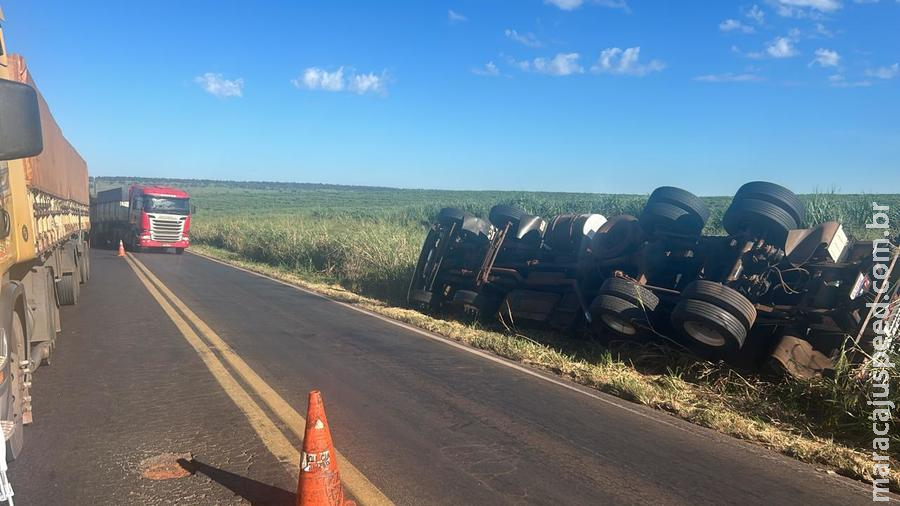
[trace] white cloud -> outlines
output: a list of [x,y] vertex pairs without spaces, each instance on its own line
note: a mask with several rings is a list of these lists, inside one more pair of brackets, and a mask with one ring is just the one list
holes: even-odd
[[835,67],[839,65],[841,56],[836,51],[820,48],[815,51],[815,58],[810,62],[810,66],[817,65],[824,67]]
[[737,20],[731,19],[727,19],[719,24],[719,29],[724,32],[736,31],[740,31],[744,33],[754,33],[755,29],[751,26],[745,25]]
[[574,74],[580,74],[584,72],[584,68],[579,64],[580,55],[577,53],[560,53],[550,59],[546,58],[536,58],[532,61],[519,62],[518,66],[524,70],[550,75],[559,76],[566,76]]
[[786,58],[796,56],[798,53],[791,39],[787,37],[778,37],[769,43],[766,47],[766,51],[772,58]]
[[298,88],[335,92],[348,91],[362,95],[368,93],[382,95],[386,94],[387,76],[384,72],[380,75],[369,73],[357,74],[352,69],[348,69],[345,76],[345,67],[341,66],[337,70],[330,72],[318,67],[310,67],[304,70],[303,74],[298,78],[291,80],[292,84]]
[[553,5],[563,10],[570,11],[578,8],[587,2],[605,7],[617,9],[621,9],[627,12],[629,11],[629,6],[625,0],[545,0],[545,4]]
[[806,18],[804,17],[819,18],[824,13],[831,13],[842,8],[842,2],[839,0],[767,0],[773,6],[778,14],[783,17]]
[[730,73],[716,74],[712,74],[697,76],[693,79],[702,82],[715,83],[738,82],[755,82],[763,80],[762,77],[755,74],[746,73],[736,74],[728,72]]
[[591,70],[596,73],[605,73],[619,75],[624,75],[643,76],[653,72],[664,70],[665,65],[662,61],[656,60],[652,60],[646,64],[639,63],[640,51],[640,47],[634,47],[623,50],[618,47],[603,49],[597,62],[592,66]]
[[529,47],[537,48],[543,46],[542,42],[531,32],[522,34],[513,29],[506,29],[504,33],[506,37]]
[[754,4],[747,12],[746,10],[745,16],[753,20],[758,24],[762,25],[765,21],[765,13],[758,5]]
[[471,72],[476,75],[494,77],[499,75],[499,69],[493,61],[488,61],[483,67],[479,68],[472,69]]
[[349,76],[348,89],[351,91],[361,95],[368,93],[383,95],[386,93],[385,75],[380,76],[373,73],[366,74],[357,74]]
[[311,90],[320,90],[336,92],[344,90],[345,86],[344,73],[344,67],[340,67],[332,73],[317,67],[311,67],[304,70],[302,77],[291,81],[297,88],[304,87]]
[[895,78],[900,76],[900,64],[896,63],[889,66],[884,66],[873,69],[866,69],[866,75],[877,78],[886,80]]
[[244,82],[242,78],[231,80],[224,78],[222,74],[208,72],[194,78],[194,82],[201,86],[204,90],[212,95],[220,98],[235,97],[242,97],[242,93]]
[[448,10],[448,21],[452,23],[469,21],[467,17],[452,10]]

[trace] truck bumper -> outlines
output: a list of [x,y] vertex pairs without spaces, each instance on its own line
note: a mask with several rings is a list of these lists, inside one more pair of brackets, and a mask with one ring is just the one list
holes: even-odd
[[171,242],[165,242],[157,241],[149,239],[140,239],[140,246],[144,248],[187,248],[189,245],[189,241],[187,240]]

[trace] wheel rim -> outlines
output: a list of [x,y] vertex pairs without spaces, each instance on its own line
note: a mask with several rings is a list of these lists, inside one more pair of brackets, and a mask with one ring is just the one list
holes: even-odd
[[603,314],[601,317],[602,320],[608,327],[617,332],[624,335],[634,335],[637,333],[637,329],[630,323],[612,314]]
[[726,341],[721,332],[717,329],[703,322],[689,321],[684,323],[683,327],[686,333],[693,339],[701,343],[711,347],[720,347],[724,346]]

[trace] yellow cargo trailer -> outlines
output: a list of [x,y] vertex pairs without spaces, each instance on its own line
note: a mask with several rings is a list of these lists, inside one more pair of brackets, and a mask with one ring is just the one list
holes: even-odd
[[[60,327],[59,304],[77,304],[80,286],[89,279],[90,271],[87,239],[90,228],[88,209],[89,197],[87,164],[62,134],[21,56],[9,55],[0,25],[0,275],[0,422],[6,442],[8,458],[17,458],[24,444],[24,428],[32,419],[32,407],[29,393],[33,374],[41,364],[47,364]],[[0,11],[0,23],[6,22]]]

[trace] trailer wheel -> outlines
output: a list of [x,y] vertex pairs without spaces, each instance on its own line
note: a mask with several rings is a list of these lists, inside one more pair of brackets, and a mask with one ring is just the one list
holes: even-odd
[[656,189],[652,192],[647,203],[655,203],[659,202],[673,205],[691,213],[699,217],[701,221],[705,223],[709,217],[709,210],[705,203],[698,197],[690,192],[676,187],[664,186]]
[[441,221],[445,220],[462,222],[468,214],[464,211],[457,208],[447,207],[440,210],[438,214],[438,220]]
[[410,306],[422,309],[430,309],[433,298],[433,293],[425,290],[412,288],[408,291],[408,302]]
[[503,228],[508,222],[512,228],[516,227],[521,219],[528,215],[526,212],[518,208],[507,205],[500,204],[492,207],[489,214],[490,221],[495,227]]
[[454,222],[458,225],[460,229],[475,235],[482,235],[486,237],[490,235],[491,225],[485,221],[466,212],[456,208],[442,208],[438,214],[437,221],[443,223]]
[[65,272],[56,283],[56,287],[60,305],[73,305],[77,304],[79,292],[79,285],[73,272]]
[[[24,332],[21,320],[18,314],[14,312],[12,318],[12,330],[11,334],[2,345],[9,350],[4,354],[9,358],[8,370],[10,385],[10,391],[7,397],[7,416],[3,421],[3,429],[4,435],[9,431],[9,438],[5,441],[7,459],[11,461],[20,456],[24,445],[24,426],[23,419],[25,404],[24,371],[19,364],[24,358]],[[7,341],[12,338],[12,342]]]
[[747,329],[735,316],[725,310],[707,302],[688,299],[683,299],[675,307],[672,313],[672,324],[693,342],[691,343],[703,353],[710,352],[717,352],[721,354],[740,349],[746,339]]
[[636,217],[629,215],[619,215],[611,218],[600,228],[594,236],[590,246],[593,257],[599,261],[606,261],[611,260],[634,253],[643,242],[643,231]]
[[725,212],[722,222],[727,234],[736,235],[747,232],[756,238],[765,239],[780,247],[784,245],[789,231],[798,227],[796,220],[784,209],[767,201],[747,198],[736,198]]
[[[634,339],[647,336],[651,333],[645,328],[648,319],[645,310],[632,302],[610,294],[601,294],[596,297],[592,303],[590,309],[592,320],[592,329],[598,334],[610,333],[621,338]],[[637,325],[641,323],[645,325]]]
[[649,312],[655,311],[659,301],[658,297],[649,289],[641,285],[630,280],[616,277],[611,277],[604,281],[597,293],[611,295],[626,300],[638,306],[644,308]]
[[757,315],[755,305],[740,293],[733,289],[720,283],[706,280],[696,280],[686,286],[682,292],[682,298],[687,299],[699,300],[713,304],[723,308],[738,317],[748,329],[753,326]]
[[87,283],[90,277],[89,251],[84,251],[79,258],[80,262],[78,263],[78,267],[80,279],[81,284]]
[[499,310],[500,302],[493,298],[470,290],[457,290],[454,294],[452,301],[453,304],[461,307],[466,315],[476,319],[485,319],[496,315],[497,311]]
[[643,209],[639,218],[640,223],[646,232],[650,234],[659,233],[672,233],[682,235],[699,235],[703,228],[704,222],[700,216],[675,205],[664,202],[648,202]]
[[805,207],[801,200],[790,190],[777,184],[760,181],[745,184],[739,188],[735,195],[735,200],[739,199],[749,199],[762,200],[773,204],[779,207],[788,213],[799,227],[804,221],[805,215]]

